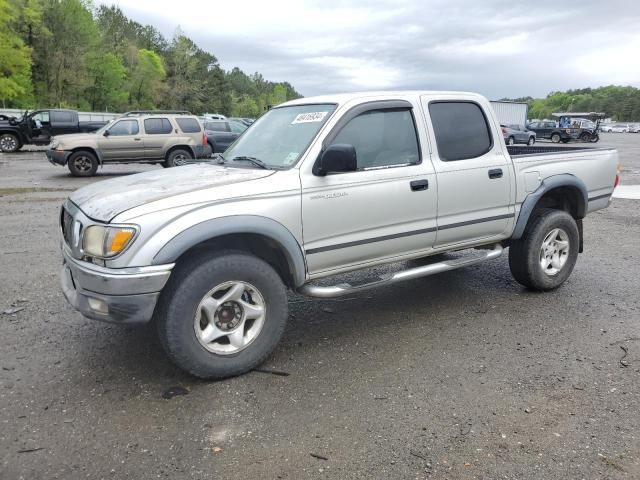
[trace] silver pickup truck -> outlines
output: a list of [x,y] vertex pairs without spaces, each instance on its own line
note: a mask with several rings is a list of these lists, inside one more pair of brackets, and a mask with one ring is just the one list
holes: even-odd
[[[268,111],[220,156],[208,163],[143,173],[96,183],[75,191],[63,205],[60,217],[64,263],[61,274],[62,287],[67,300],[86,317],[124,324],[154,321],[168,356],[183,369],[201,378],[220,378],[240,374],[258,366],[276,346],[288,320],[287,288],[314,297],[329,298],[454,269],[496,258],[509,246],[509,264],[515,280],[533,290],[554,290],[568,278],[583,247],[582,220],[589,213],[608,206],[618,178],[616,150],[581,147],[507,147],[494,112],[485,98],[473,93],[423,91],[346,94],[293,100]],[[332,282],[326,278],[350,271],[453,251],[464,251],[421,266],[405,267],[368,283],[354,285]]]

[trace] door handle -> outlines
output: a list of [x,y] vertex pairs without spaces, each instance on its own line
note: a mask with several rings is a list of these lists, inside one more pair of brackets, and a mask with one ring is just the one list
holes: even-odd
[[136,141],[140,141],[142,139],[137,137],[132,140]]
[[427,190],[428,188],[428,181],[427,179],[424,179],[420,180],[415,180],[410,182],[410,186],[412,191],[420,191]]
[[498,169],[492,169],[488,171],[488,175],[490,179],[495,179],[500,178],[503,176],[503,172],[501,168],[496,168]]

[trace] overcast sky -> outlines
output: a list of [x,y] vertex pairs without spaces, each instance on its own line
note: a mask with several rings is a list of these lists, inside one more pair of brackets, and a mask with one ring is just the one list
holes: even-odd
[[319,0],[205,1],[201,0],[98,0],[97,3],[116,4],[131,18],[141,23],[153,25],[170,39],[178,26],[201,47],[215,55],[225,70],[238,66],[247,73],[258,71],[268,80],[289,82],[305,96],[327,93],[380,89],[443,89],[478,91],[493,99],[531,95],[546,96],[550,91],[615,84],[640,86],[640,0],[521,1],[485,0],[376,0],[359,1]]

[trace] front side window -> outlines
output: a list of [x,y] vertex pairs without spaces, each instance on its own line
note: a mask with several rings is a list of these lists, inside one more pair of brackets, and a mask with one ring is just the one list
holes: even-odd
[[108,131],[110,136],[121,136],[134,135],[139,133],[139,128],[137,120],[120,120],[111,126]]
[[151,118],[144,120],[144,126],[146,134],[167,134],[172,132],[172,126],[167,118]]
[[473,102],[456,101],[452,102],[433,102],[428,105],[440,159],[444,161],[453,161],[477,158],[489,152],[494,145],[487,120],[480,106]]
[[296,164],[336,108],[335,104],[309,104],[305,105],[296,105],[273,108],[259,118],[224,153],[225,159],[232,160],[237,157],[253,157],[261,160],[269,167],[282,169],[291,167]]
[[47,111],[36,112],[31,118],[35,121],[39,121],[44,124],[49,122],[49,112]]
[[416,164],[420,162],[420,156],[416,132],[412,114],[409,109],[389,109],[385,110],[372,110],[361,114],[349,121],[340,131],[332,141],[332,144],[346,144],[353,145],[356,151],[357,163],[358,170],[364,170],[384,167]]

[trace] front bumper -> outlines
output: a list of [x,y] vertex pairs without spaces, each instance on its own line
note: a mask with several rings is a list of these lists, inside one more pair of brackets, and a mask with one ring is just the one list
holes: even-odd
[[143,267],[134,267],[118,269],[102,267],[72,258],[67,247],[63,244],[63,263],[60,276],[63,293],[70,304],[87,318],[104,321],[124,324],[145,323],[151,319],[161,291],[168,279],[174,264]]
[[72,152],[64,151],[60,151],[48,149],[45,153],[48,160],[53,164],[61,165],[63,166],[67,164],[68,158]]

